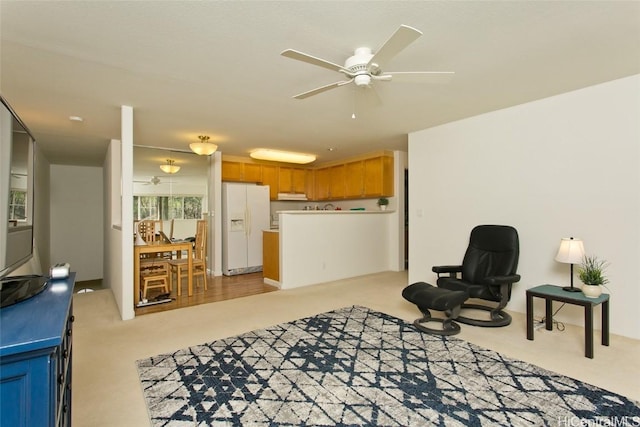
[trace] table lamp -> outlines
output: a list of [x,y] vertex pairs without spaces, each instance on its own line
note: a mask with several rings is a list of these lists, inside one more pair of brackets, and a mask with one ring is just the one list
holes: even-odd
[[570,292],[581,292],[581,290],[573,287],[573,265],[581,263],[584,257],[584,248],[582,240],[571,237],[569,238],[562,238],[558,252],[555,258],[556,261],[563,263],[570,263],[571,285],[568,287],[563,287],[563,290]]

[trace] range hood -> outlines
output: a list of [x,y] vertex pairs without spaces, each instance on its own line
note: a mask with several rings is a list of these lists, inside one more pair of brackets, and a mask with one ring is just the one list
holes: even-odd
[[278,193],[277,200],[290,201],[304,201],[308,200],[306,194],[302,193]]

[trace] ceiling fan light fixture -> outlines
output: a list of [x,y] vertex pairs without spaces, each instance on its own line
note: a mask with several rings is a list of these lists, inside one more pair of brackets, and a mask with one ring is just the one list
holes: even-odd
[[160,165],[160,169],[165,173],[169,174],[173,174],[177,173],[180,169],[182,167],[175,165],[175,161],[170,159],[167,159],[167,164]]
[[371,76],[366,74],[363,74],[355,76],[354,81],[355,83],[358,87],[369,86],[371,82]]
[[268,149],[256,149],[250,153],[250,157],[255,159],[288,163],[307,164],[316,160],[316,156],[312,154],[308,154],[284,151]]
[[203,155],[208,156],[212,154],[217,150],[218,146],[215,144],[207,141],[211,138],[208,136],[201,135],[197,137],[201,140],[199,142],[195,142],[190,144],[190,149],[195,153],[199,155]]

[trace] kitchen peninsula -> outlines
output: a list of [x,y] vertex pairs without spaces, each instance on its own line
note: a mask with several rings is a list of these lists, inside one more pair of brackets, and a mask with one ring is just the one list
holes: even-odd
[[[268,240],[274,241],[273,234],[277,233],[277,247],[271,246],[271,251],[277,250],[277,270],[279,274],[265,274],[265,283],[277,286],[281,289],[289,289],[390,270],[390,259],[394,258],[391,253],[393,245],[388,244],[391,234],[393,211],[365,210],[350,210],[312,211],[296,210],[278,212],[279,220],[279,230],[265,230],[264,233],[271,233]],[[271,260],[265,260],[265,265],[269,262],[274,262],[274,252],[264,253],[267,258],[271,255]]]

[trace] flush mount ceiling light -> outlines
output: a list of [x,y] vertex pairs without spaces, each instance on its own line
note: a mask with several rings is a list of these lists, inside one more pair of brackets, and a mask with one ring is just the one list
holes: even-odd
[[316,160],[316,156],[311,154],[307,154],[267,149],[258,149],[250,152],[250,157],[261,160],[273,161],[289,163],[304,164],[310,163]]
[[208,136],[201,135],[197,137],[201,140],[199,142],[195,142],[190,144],[190,149],[195,153],[199,155],[205,155],[207,156],[212,154],[218,149],[217,145],[207,141],[211,138]]
[[180,169],[180,166],[175,165],[175,161],[170,159],[167,159],[167,164],[160,165],[160,169],[164,172],[168,174],[173,174],[177,173]]

